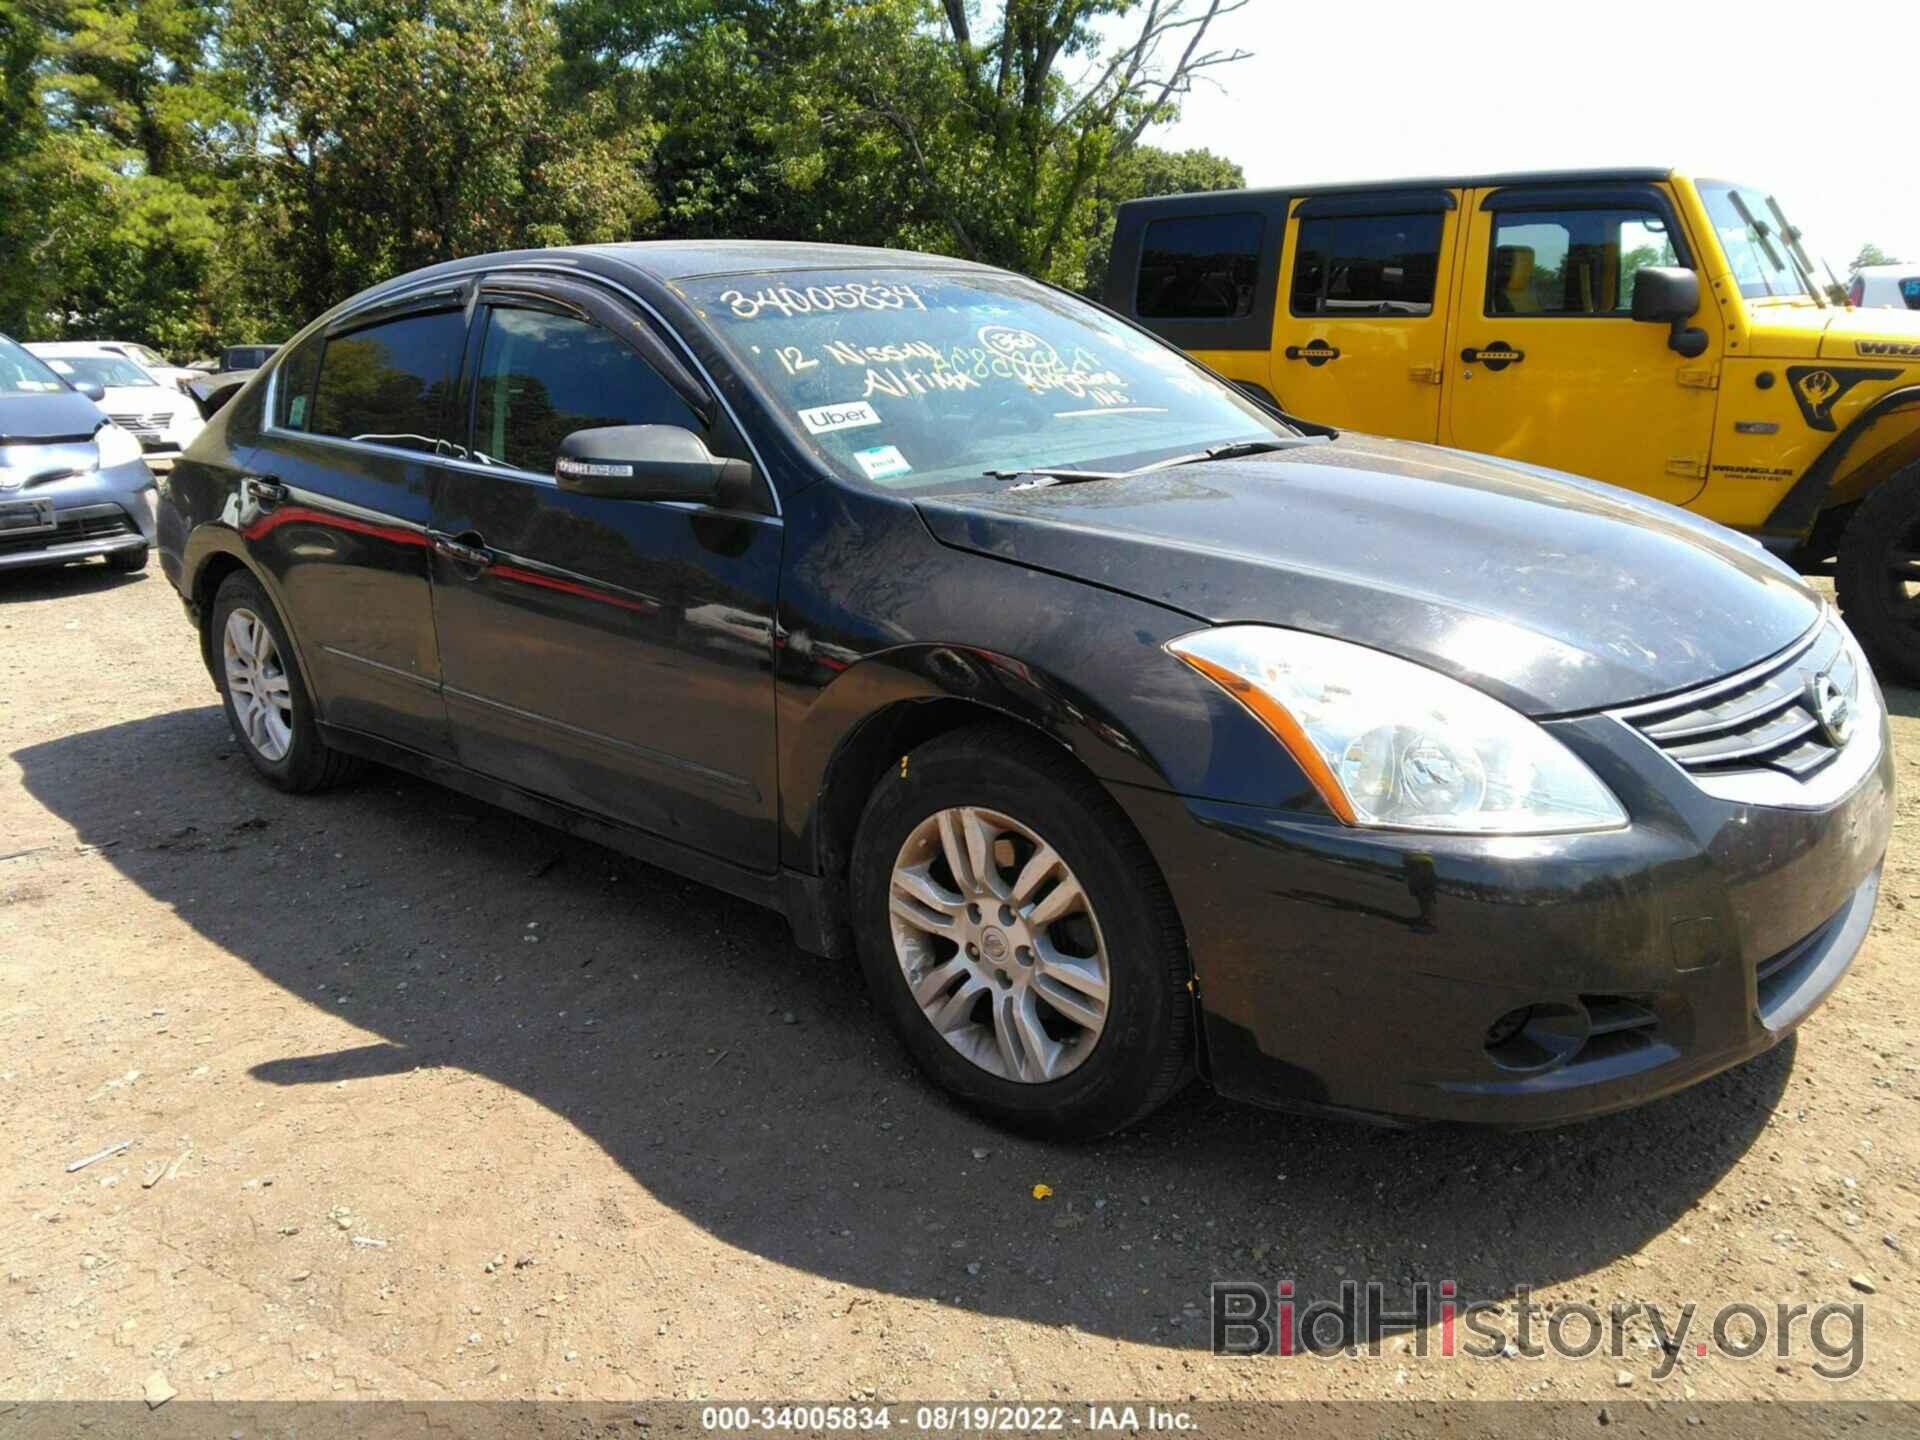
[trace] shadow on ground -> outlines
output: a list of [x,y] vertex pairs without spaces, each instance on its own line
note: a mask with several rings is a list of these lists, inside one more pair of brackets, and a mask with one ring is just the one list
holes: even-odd
[[129,573],[116,570],[102,561],[89,561],[57,567],[0,570],[0,606],[77,595],[93,594],[146,583],[152,571]]
[[[1791,1073],[1792,1045],[1654,1106],[1553,1132],[1514,1134],[1439,1127],[1401,1133],[1253,1111],[1193,1090],[1132,1133],[1098,1145],[1064,1149],[1006,1137],[955,1110],[911,1070],[866,1003],[853,965],[803,957],[775,915],[386,770],[322,797],[286,798],[253,777],[212,704],[58,739],[15,752],[28,790],[151,895],[294,997],[341,1013],[381,1041],[333,1053],[283,1055],[252,1071],[274,1085],[303,1086],[452,1065],[524,1093],[593,1139],[652,1195],[729,1244],[780,1263],[860,1286],[1164,1345],[1205,1345],[1207,1322],[1180,1304],[1205,1305],[1209,1278],[1293,1279],[1299,1297],[1337,1295],[1341,1279],[1380,1278],[1403,1302],[1411,1281],[1455,1279],[1465,1300],[1576,1277],[1632,1252],[1678,1221],[1759,1136]],[[149,779],[133,818],[124,777],[136,764]],[[950,1248],[959,1225],[977,1237],[970,1251]],[[1037,1181],[1056,1192],[1046,1205],[1028,1195]]]

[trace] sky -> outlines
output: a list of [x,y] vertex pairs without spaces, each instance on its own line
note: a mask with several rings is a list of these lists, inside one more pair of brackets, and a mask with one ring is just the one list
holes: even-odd
[[1767,0],[1676,0],[1643,9],[1462,0],[1306,5],[1287,0],[1252,0],[1245,10],[1216,22],[1205,43],[1253,50],[1254,58],[1214,70],[1188,99],[1179,120],[1144,137],[1165,148],[1204,147],[1239,163],[1253,185],[1607,165],[1667,165],[1694,176],[1737,180],[1770,190],[1800,229],[1817,264],[1824,257],[1841,277],[1864,241],[1909,262],[1920,258],[1920,180],[1914,168],[1917,15],[1901,21],[1901,6],[1836,12],[1812,0],[1790,5]]

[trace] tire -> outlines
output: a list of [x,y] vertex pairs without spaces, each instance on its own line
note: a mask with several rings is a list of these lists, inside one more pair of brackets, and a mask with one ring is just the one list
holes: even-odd
[[[1192,1077],[1194,1016],[1186,942],[1169,892],[1139,835],[1107,792],[1049,740],[1014,728],[988,724],[951,733],[916,748],[878,784],[861,817],[851,860],[850,898],[857,953],[873,1000],[922,1069],[960,1102],[1005,1127],[1056,1139],[1089,1139],[1121,1129],[1163,1104]],[[993,873],[970,886],[947,858],[958,844],[964,866],[974,863],[961,834],[972,815]],[[1104,1004],[1087,987],[1096,973],[1106,982]],[[969,895],[990,900],[975,918],[964,902]],[[1085,904],[1064,899],[1076,884]],[[1041,877],[1022,891],[1029,870]]]
[[[237,572],[222,582],[209,615],[208,645],[230,730],[255,770],[273,786],[292,793],[312,792],[340,782],[361,768],[357,759],[328,747],[320,737],[311,698],[283,621],[259,584],[249,573]],[[265,629],[268,647],[264,662],[258,650],[235,662],[236,636],[256,625]],[[278,726],[242,694],[237,702],[235,690],[243,673],[251,673],[247,685],[260,684],[262,695],[270,695]],[[243,712],[260,715],[251,728]]]
[[1920,461],[1896,472],[1861,500],[1840,541],[1836,572],[1836,595],[1847,623],[1873,659],[1882,676],[1920,685],[1920,596],[1907,592],[1909,582],[1920,588]]
[[138,548],[113,552],[106,557],[109,569],[120,573],[133,574],[146,570],[149,560],[149,548],[144,545]]

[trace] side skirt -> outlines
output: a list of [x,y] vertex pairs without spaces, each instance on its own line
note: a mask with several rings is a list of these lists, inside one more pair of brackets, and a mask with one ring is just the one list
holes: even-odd
[[805,924],[818,933],[821,923],[797,912],[791,901],[819,883],[815,878],[791,872],[760,873],[649,833],[615,823],[480,774],[452,762],[420,753],[367,734],[323,723],[318,726],[326,744],[337,749],[410,774],[717,889],[788,916],[801,946],[807,949]]

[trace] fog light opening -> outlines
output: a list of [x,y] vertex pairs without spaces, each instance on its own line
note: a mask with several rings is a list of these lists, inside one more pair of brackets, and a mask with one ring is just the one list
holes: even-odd
[[1585,1007],[1577,1003],[1545,1002],[1512,1009],[1498,1017],[1486,1030],[1485,1051],[1494,1064],[1508,1071],[1542,1072],[1569,1062],[1587,1042],[1592,1022]]

